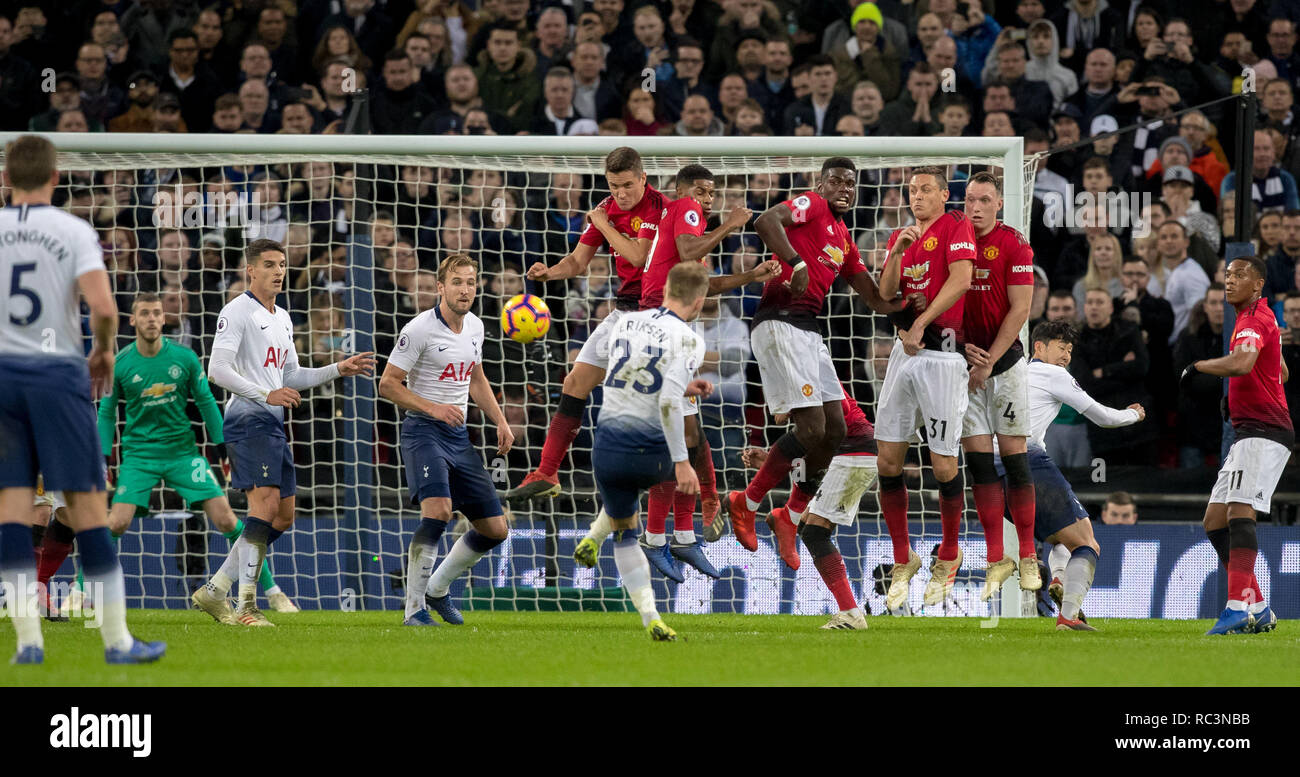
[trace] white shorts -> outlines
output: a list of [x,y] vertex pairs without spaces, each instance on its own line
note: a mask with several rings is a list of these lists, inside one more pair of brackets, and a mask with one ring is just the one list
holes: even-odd
[[769,411],[773,414],[786,414],[794,409],[819,406],[829,402],[840,402],[844,396],[832,359],[819,333],[801,329],[783,321],[765,320],[756,325],[751,334],[752,351],[759,367],[764,398]]
[[860,454],[856,455],[839,455],[833,458],[816,494],[809,504],[808,512],[824,518],[837,525],[850,526],[857,515],[860,501],[863,495],[874,486],[877,478],[877,456]]
[[906,354],[901,340],[897,340],[889,358],[887,370],[877,405],[876,440],[880,441],[909,443],[915,440],[918,429],[925,428],[930,449],[938,455],[957,456],[963,431],[963,421],[968,403],[968,376],[965,357],[958,353],[922,349],[914,357]]
[[55,490],[37,494],[34,500],[34,506],[49,506],[55,512],[66,507],[66,503],[63,497],[63,491]]
[[575,361],[597,367],[602,370],[608,370],[609,352],[609,338],[615,325],[625,311],[611,310],[605,318],[589,336],[582,346]]
[[962,433],[964,437],[993,434],[1028,437],[1031,433],[1028,394],[1028,363],[1020,360],[1007,370],[987,380],[982,388],[969,393],[967,410],[964,416]]
[[1270,511],[1271,499],[1290,456],[1290,450],[1280,443],[1259,437],[1249,437],[1238,440],[1232,444],[1219,472],[1209,500],[1211,504],[1243,503],[1251,505],[1255,510],[1266,513]]

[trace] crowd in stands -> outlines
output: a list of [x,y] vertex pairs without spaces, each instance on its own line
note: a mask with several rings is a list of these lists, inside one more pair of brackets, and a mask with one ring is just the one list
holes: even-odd
[[[14,0],[0,0],[0,126],[9,131],[212,133],[543,134],[645,136],[1024,136],[1026,154],[1038,154],[1030,226],[1036,281],[1031,321],[1071,319],[1082,331],[1071,370],[1085,390],[1112,407],[1142,402],[1148,420],[1123,430],[1101,430],[1065,408],[1049,433],[1049,449],[1063,466],[1088,466],[1095,456],[1114,464],[1217,465],[1221,446],[1220,380],[1202,374],[1181,394],[1176,380],[1186,363],[1220,354],[1224,327],[1223,256],[1240,231],[1268,264],[1267,298],[1276,308],[1291,374],[1300,374],[1300,166],[1298,0],[880,0],[480,0]],[[348,348],[345,315],[358,236],[374,247],[376,349],[385,354],[402,322],[437,299],[433,270],[444,253],[469,250],[483,268],[481,315],[491,318],[510,295],[526,290],[546,297],[557,324],[541,346],[493,343],[508,412],[522,442],[544,430],[545,393],[610,306],[617,280],[602,255],[584,278],[541,286],[524,282],[523,271],[538,256],[554,261],[571,249],[605,186],[598,176],[576,174],[308,162],[244,167],[78,171],[67,173],[56,202],[97,227],[123,310],[138,289],[162,293],[171,335],[203,353],[222,303],[243,290],[238,251],[251,230],[289,246],[289,305],[301,328],[301,352],[322,363]],[[700,324],[710,348],[704,371],[720,388],[706,416],[719,436],[714,449],[736,451],[765,423],[745,326],[762,289],[746,288],[709,305]],[[871,407],[893,331],[846,294],[836,294],[831,346],[849,390]],[[879,268],[890,231],[910,223],[902,168],[864,171],[850,224],[869,267]],[[743,205],[758,213],[811,183],[802,176],[718,172],[717,214]],[[1248,224],[1236,225],[1236,100],[1243,88],[1257,93]],[[721,273],[746,270],[766,256],[751,229],[724,242],[716,266]],[[201,225],[165,216],[168,205],[200,203]],[[968,168],[951,170],[953,207],[959,207]],[[1300,380],[1286,387],[1293,417],[1300,415]],[[1075,221],[1053,215],[1088,194]],[[236,208],[245,219],[240,229],[222,228]]]

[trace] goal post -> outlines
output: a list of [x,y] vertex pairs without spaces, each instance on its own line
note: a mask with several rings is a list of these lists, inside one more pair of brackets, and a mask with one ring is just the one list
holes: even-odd
[[[50,133],[64,175],[55,202],[92,222],[113,254],[111,266],[119,306],[135,290],[173,291],[172,333],[207,359],[211,323],[229,293],[238,292],[241,241],[258,236],[280,237],[291,253],[288,299],[304,364],[342,352],[375,350],[383,362],[399,328],[432,299],[421,275],[449,250],[468,250],[484,270],[477,307],[493,341],[484,363],[519,429],[516,454],[496,459],[492,427],[471,411],[471,434],[502,490],[534,467],[571,350],[608,307],[607,277],[576,278],[557,289],[522,281],[521,273],[534,261],[556,262],[574,239],[574,217],[604,198],[603,158],[624,144],[640,152],[651,185],[671,191],[670,179],[683,164],[702,163],[718,176],[717,214],[743,203],[770,205],[809,185],[827,156],[847,156],[862,170],[851,229],[868,263],[881,256],[888,219],[906,218],[902,170],[924,164],[947,165],[955,190],[973,170],[987,167],[1003,172],[1004,221],[1028,233],[1034,171],[1019,138],[386,136]],[[309,392],[289,425],[299,472],[298,521],[272,549],[271,566],[279,583],[305,608],[398,608],[405,544],[419,514],[407,503],[392,406],[377,398],[376,381],[349,379]],[[593,514],[589,422],[560,471],[567,496],[514,515],[514,541],[503,544],[473,570],[466,595],[472,607],[622,607],[612,561],[592,571],[576,568],[569,555]],[[715,584],[693,576],[679,587],[656,581],[656,593],[670,611],[816,612],[827,605],[809,561],[797,574],[779,565],[760,526],[761,552],[749,558],[730,536],[706,548],[725,578]],[[744,444],[770,444],[778,432],[762,408],[751,357],[739,368],[736,395],[705,419],[723,489],[741,487],[749,475],[737,462]],[[121,545],[131,606],[185,607],[188,593],[169,558],[175,527],[154,517],[137,523]],[[849,390],[874,412],[872,348],[893,331],[839,286],[831,295],[828,341]],[[889,560],[883,524],[872,493],[863,500],[858,525],[837,534],[859,598],[879,612],[882,598],[872,591],[872,569]],[[502,338],[495,317],[515,286],[545,297],[555,318],[551,334],[526,348]],[[972,547],[952,612],[981,615],[983,540],[971,509],[961,538]],[[928,464],[913,496],[913,546],[925,557],[939,524]],[[765,252],[749,227],[712,254],[713,267],[734,270]],[[745,321],[756,299],[753,288],[723,298],[718,316]],[[210,533],[207,562],[211,570],[227,549],[224,540]],[[376,246],[382,217],[390,218],[395,236]],[[159,493],[153,507],[179,507]],[[586,420],[599,410],[594,396]]]

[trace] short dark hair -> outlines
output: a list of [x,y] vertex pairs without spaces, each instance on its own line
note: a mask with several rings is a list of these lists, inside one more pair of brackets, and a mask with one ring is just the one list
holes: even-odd
[[1136,507],[1136,503],[1132,495],[1126,491],[1121,490],[1110,493],[1106,499],[1106,504],[1121,506],[1129,506],[1131,505]]
[[831,169],[838,168],[847,169],[856,172],[857,170],[853,161],[846,157],[838,156],[826,159],[823,164],[821,170],[823,173]]
[[829,55],[823,54],[817,54],[807,58],[804,63],[808,65],[810,70],[817,67],[828,66],[835,67],[835,62]]
[[677,174],[675,181],[677,185],[688,184],[698,180],[704,180],[713,181],[714,177],[713,173],[703,165],[697,164],[689,164],[682,167]]
[[505,20],[501,20],[486,25],[486,33],[484,38],[485,42],[490,37],[492,32],[499,31],[504,31],[512,33],[517,38],[521,37],[520,31],[516,25]]
[[190,28],[177,28],[167,35],[168,46],[169,50],[176,40],[185,39],[193,39],[197,44],[197,35]]
[[138,305],[149,303],[161,302],[160,296],[153,292],[141,292],[136,294],[131,303],[131,310],[133,313]]
[[910,72],[925,75],[931,75],[935,74],[933,67],[926,61],[922,60],[913,66]]
[[947,189],[947,181],[946,172],[943,168],[938,166],[929,165],[917,167],[912,170],[912,178],[921,175],[930,175],[934,177],[940,189]]
[[1225,284],[1214,280],[1210,285],[1206,291],[1225,291],[1226,289]]
[[993,186],[999,195],[1002,193],[1001,182],[999,178],[991,172],[985,171],[980,171],[971,176],[967,185],[978,183],[988,184]]
[[[1037,325],[1034,329],[1031,336],[1031,349],[1033,344],[1041,342],[1046,345],[1055,340],[1060,340],[1070,345],[1074,345],[1077,340],[1077,330],[1069,321],[1046,321]],[[1067,290],[1066,295],[1073,296]]]
[[1160,229],[1162,229],[1168,225],[1176,225],[1181,231],[1184,238],[1189,238],[1189,234],[1186,226],[1177,220],[1171,218],[1166,220],[1161,224]]
[[642,160],[638,152],[629,146],[624,146],[613,149],[605,158],[605,172],[612,173],[631,172],[638,173],[643,172]]
[[1074,297],[1071,289],[1059,288],[1050,292],[1049,296],[1049,300],[1054,298],[1059,299],[1068,299],[1073,301]]
[[1105,157],[1097,156],[1093,156],[1086,160],[1082,168],[1084,172],[1093,169],[1099,168],[1104,170],[1109,174],[1109,162]]
[[685,48],[697,48],[704,52],[704,47],[699,41],[692,37],[686,36],[682,36],[677,39],[673,57],[680,56],[680,49]]
[[1149,269],[1149,264],[1145,258],[1139,255],[1129,255],[1123,259],[1121,264],[1140,263]]
[[1267,269],[1264,260],[1257,256],[1241,256],[1233,259],[1232,262],[1241,261],[1247,262],[1260,279],[1267,281]]
[[1050,143],[1050,139],[1044,130],[1038,127],[1033,127],[1024,132],[1023,141],[1025,144],[1032,143]]
[[260,238],[252,241],[245,247],[245,262],[253,262],[266,252],[271,251],[286,253],[284,248],[280,242],[266,238]]
[[405,60],[410,61],[410,58],[403,48],[394,48],[387,52],[384,58],[385,63],[392,61]]

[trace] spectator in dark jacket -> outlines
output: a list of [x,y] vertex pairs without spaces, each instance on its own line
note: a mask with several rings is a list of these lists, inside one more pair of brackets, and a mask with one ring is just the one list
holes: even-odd
[[1115,48],[1122,45],[1125,36],[1126,14],[1104,0],[1072,0],[1051,15],[1050,20],[1056,27],[1061,46],[1060,63],[1076,71],[1086,67],[1085,60],[1093,51]]
[[1150,277],[1150,269],[1145,260],[1136,255],[1126,259],[1121,266],[1121,281],[1125,288],[1124,292],[1114,300],[1115,317],[1138,327],[1147,348],[1150,365],[1145,382],[1147,390],[1154,402],[1149,408],[1148,418],[1162,427],[1169,426],[1167,411],[1172,409],[1169,399],[1176,393],[1176,374],[1172,367],[1172,353],[1168,342],[1173,330],[1175,317],[1172,307],[1168,301],[1150,294],[1147,288]]
[[191,132],[205,132],[210,128],[212,107],[221,90],[215,76],[206,66],[198,64],[198,44],[196,35],[189,29],[176,29],[169,37],[169,63],[159,71],[161,91],[175,94],[180,102],[185,123]]
[[1283,318],[1286,328],[1281,330],[1282,356],[1291,377],[1284,386],[1285,393],[1294,429],[1300,429],[1300,379],[1296,379],[1300,374],[1300,291],[1293,291],[1288,293],[1283,302]]
[[923,62],[914,66],[908,77],[905,91],[898,99],[886,105],[880,113],[879,125],[881,135],[933,135],[941,129],[938,120],[942,94],[938,88],[938,76],[927,63]]
[[1135,81],[1158,76],[1177,90],[1185,104],[1194,105],[1211,100],[1228,92],[1230,85],[1227,75],[1196,58],[1190,28],[1187,22],[1181,19],[1171,19],[1165,24],[1161,38],[1154,39],[1140,55],[1132,76]]
[[1046,82],[1031,80],[1026,77],[1027,53],[1020,43],[1004,44],[997,54],[997,71],[999,80],[1006,82],[1010,86],[1019,117],[1023,120],[1031,122],[1039,128],[1047,129],[1054,100],[1050,87]]
[[372,128],[375,134],[415,134],[423,120],[434,113],[436,106],[432,98],[415,84],[417,75],[405,50],[395,49],[386,55],[383,66],[384,87],[375,90],[370,106]]
[[[1196,372],[1189,381],[1181,385],[1178,394],[1178,438],[1180,467],[1189,468],[1217,465],[1222,439],[1222,426],[1219,405],[1223,390],[1221,377]],[[1179,337],[1173,349],[1173,375],[1180,375],[1186,366],[1198,360],[1217,358],[1223,354],[1224,298],[1224,284],[1213,283],[1200,304],[1194,309],[1186,329]]]
[[[1084,324],[1074,351],[1070,370],[1082,388],[1100,403],[1113,407],[1125,407],[1133,403],[1150,404],[1143,382],[1149,368],[1148,352],[1138,328],[1113,317],[1113,301],[1106,289],[1091,289],[1085,294]],[[1089,424],[1089,439],[1093,454],[1104,458],[1110,464],[1147,464],[1155,460],[1155,428],[1148,419],[1134,426],[1121,429],[1105,429]]]
[[1277,251],[1266,258],[1267,276],[1263,293],[1264,298],[1271,304],[1280,300],[1290,291],[1294,290],[1295,267],[1300,259],[1300,210],[1288,210],[1283,213],[1283,237]]
[[529,130],[530,134],[549,135],[566,135],[575,122],[582,118],[576,111],[573,105],[574,83],[572,73],[567,67],[555,66],[548,71],[543,81],[543,101],[539,107],[539,111],[533,118]]
[[787,106],[784,118],[785,135],[812,135],[825,136],[834,134],[834,128],[840,117],[852,112],[848,98],[835,92],[837,75],[834,62],[826,55],[818,55],[809,58],[811,94]]
[[346,0],[341,3],[342,12],[328,17],[321,23],[316,35],[317,41],[329,27],[338,25],[344,27],[352,33],[361,49],[372,62],[380,62],[395,41],[396,29],[393,21],[381,10],[375,7],[375,0]]

